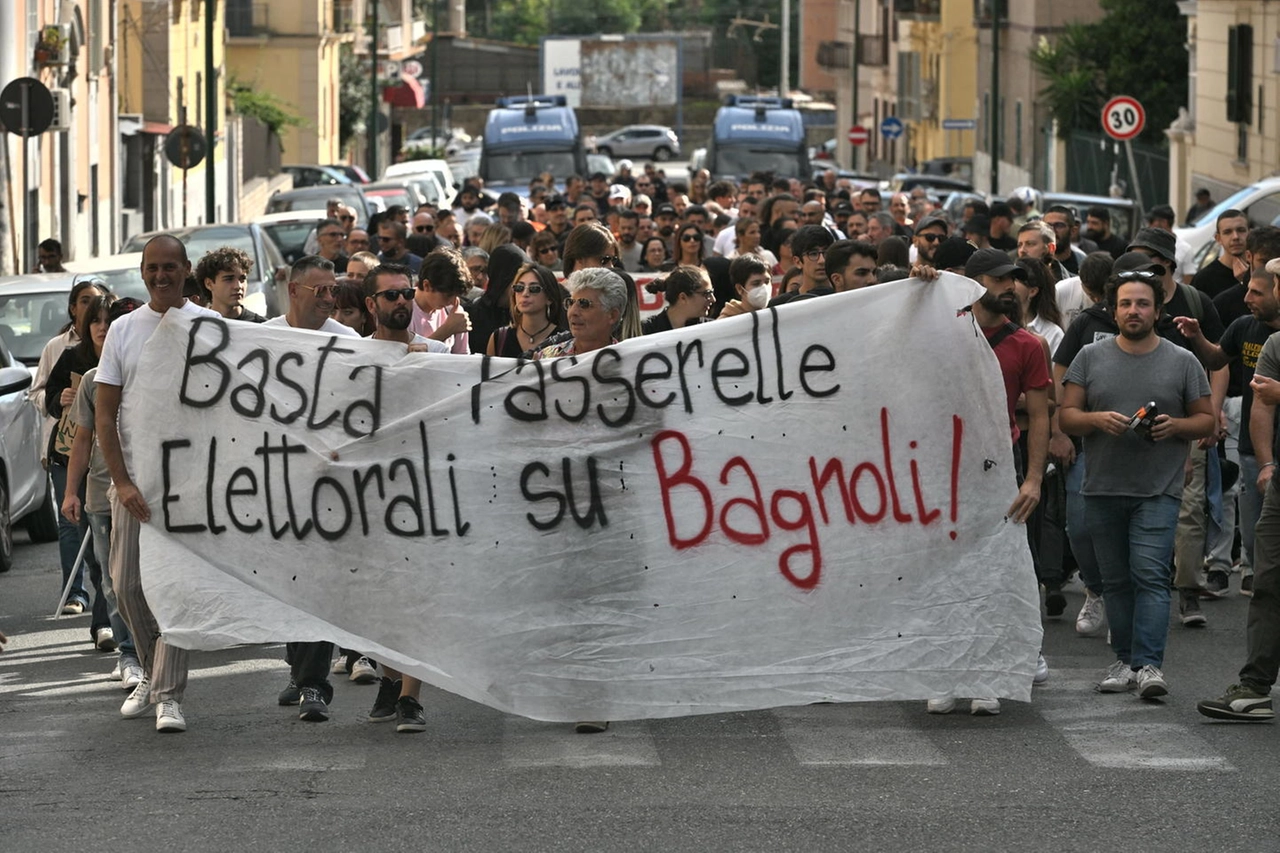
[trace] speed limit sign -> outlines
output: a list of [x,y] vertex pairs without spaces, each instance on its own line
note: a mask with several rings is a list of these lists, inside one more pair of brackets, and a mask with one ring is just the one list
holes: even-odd
[[1140,134],[1145,125],[1145,110],[1135,98],[1128,96],[1117,96],[1110,99],[1102,109],[1102,123],[1104,131],[1111,137],[1119,141],[1131,140]]

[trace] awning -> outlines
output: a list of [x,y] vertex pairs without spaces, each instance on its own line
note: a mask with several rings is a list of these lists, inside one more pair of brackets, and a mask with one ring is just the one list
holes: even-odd
[[385,87],[383,91],[383,100],[393,106],[421,109],[426,105],[426,97],[424,88],[421,82],[416,78],[407,74],[400,73],[401,82],[399,85]]

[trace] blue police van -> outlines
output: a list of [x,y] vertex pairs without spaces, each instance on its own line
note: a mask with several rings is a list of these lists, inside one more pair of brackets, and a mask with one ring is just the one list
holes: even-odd
[[587,153],[581,141],[576,114],[562,95],[531,95],[499,98],[486,119],[478,174],[484,179],[486,190],[493,195],[509,190],[526,197],[530,181],[544,171],[550,172],[559,183],[572,174],[587,175]]
[[779,177],[811,179],[812,173],[808,157],[805,128],[800,111],[795,109],[790,98],[730,95],[716,113],[711,140],[707,150],[706,167],[715,179],[741,180],[756,172],[770,172]]

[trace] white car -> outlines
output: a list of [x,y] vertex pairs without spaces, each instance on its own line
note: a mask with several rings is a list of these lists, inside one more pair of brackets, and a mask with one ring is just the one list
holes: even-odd
[[455,177],[448,161],[437,159],[414,159],[392,164],[386,168],[382,176],[382,180],[402,179],[411,177],[420,178],[426,175],[432,176],[439,189],[438,204],[442,207],[452,206],[456,193]]
[[315,246],[314,235],[319,223],[329,217],[325,208],[305,210],[296,210],[265,214],[252,218],[251,223],[259,226],[273,239],[289,264],[309,253],[308,248]]
[[1263,225],[1280,227],[1280,177],[1266,179],[1241,189],[1219,202],[1192,225],[1175,229],[1175,234],[1185,240],[1191,245],[1197,269],[1217,258],[1218,253],[1215,238],[1217,217],[1226,210],[1235,209],[1245,212],[1251,228]]
[[0,277],[0,572],[9,571],[13,561],[13,526],[21,521],[33,542],[55,542],[58,534],[57,510],[49,477],[41,462],[43,413],[38,411],[28,396],[41,351],[50,338],[57,336],[68,321],[68,300],[75,276],[63,273]]
[[79,279],[93,277],[102,279],[110,291],[117,297],[133,297],[146,302],[150,299],[141,278],[142,252],[129,252],[113,255],[109,255],[66,263],[65,268]]

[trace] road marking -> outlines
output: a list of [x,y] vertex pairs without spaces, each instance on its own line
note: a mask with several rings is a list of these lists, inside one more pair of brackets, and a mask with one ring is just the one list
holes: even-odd
[[503,763],[511,768],[564,767],[576,768],[657,766],[661,763],[652,736],[643,722],[614,722],[606,732],[597,734],[577,734],[570,723],[549,723],[508,716],[504,721],[503,746]]
[[917,721],[911,724],[905,715],[916,714],[922,719],[924,715],[924,703],[898,703],[873,706],[823,705],[778,709],[772,712],[779,722],[782,732],[800,765],[820,766],[941,766],[949,763]]
[[1185,726],[1171,723],[1082,721],[1057,724],[1051,714],[1045,714],[1076,752],[1093,766],[1117,769],[1141,769],[1230,772],[1236,770],[1227,760]]
[[217,765],[217,772],[228,773],[269,772],[314,772],[362,770],[366,765],[369,751],[364,747],[343,748],[328,746],[303,750],[278,744],[276,750],[265,754],[260,748],[226,756]]

